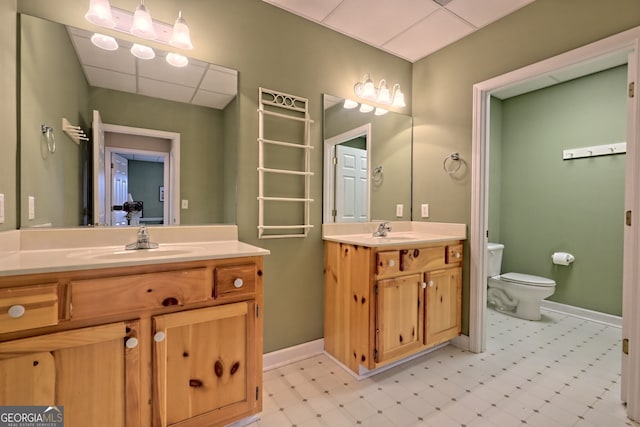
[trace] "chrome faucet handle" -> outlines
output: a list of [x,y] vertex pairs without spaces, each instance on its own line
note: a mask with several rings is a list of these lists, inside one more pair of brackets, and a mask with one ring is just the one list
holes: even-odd
[[145,225],[141,225],[138,230],[137,235],[138,238],[138,242],[148,242],[149,240],[149,234],[147,229]]

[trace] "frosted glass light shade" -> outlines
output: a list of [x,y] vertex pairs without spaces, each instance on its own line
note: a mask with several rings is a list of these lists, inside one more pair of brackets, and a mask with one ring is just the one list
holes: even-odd
[[376,107],[374,115],[375,114],[377,116],[381,116],[387,114],[388,112],[389,111],[385,109],[380,107]]
[[118,44],[115,38],[101,34],[95,33],[91,38],[91,42],[96,46],[104,50],[113,51],[118,49]]
[[155,58],[155,53],[153,49],[147,46],[134,43],[130,50],[133,55],[138,58],[142,59],[147,60]]
[[403,93],[402,93],[398,84],[397,83],[394,87],[393,100],[391,106],[400,108],[406,106]]
[[370,105],[366,104],[362,104],[359,110],[359,111],[363,113],[367,113],[373,111],[374,109],[374,107]]
[[90,4],[89,9],[85,15],[85,19],[90,22],[96,25],[103,27],[110,28],[114,28],[116,24],[112,16],[109,0],[90,0]]
[[381,80],[376,101],[379,103],[388,105],[391,104],[391,99],[390,92],[386,84],[386,83],[385,79]]
[[168,53],[166,57],[166,62],[175,67],[183,67],[187,65],[188,65],[188,59],[184,56],[179,54],[173,53]]
[[344,103],[343,104],[343,108],[347,109],[351,109],[355,108],[359,105],[358,102],[355,101],[350,99],[345,99]]
[[368,99],[375,99],[376,97],[376,90],[373,81],[368,77],[364,83],[362,89],[362,93],[361,97]]
[[178,48],[185,49],[194,49],[190,37],[190,32],[185,20],[182,17],[181,10],[175,22],[173,29],[172,36],[169,42],[169,44]]
[[132,26],[130,30],[131,34],[144,39],[153,40],[156,38],[156,34],[153,25],[150,13],[142,2],[140,5],[138,5],[135,11]]

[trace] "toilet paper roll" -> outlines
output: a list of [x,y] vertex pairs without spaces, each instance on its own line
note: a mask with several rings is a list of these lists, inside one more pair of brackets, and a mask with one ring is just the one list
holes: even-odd
[[564,252],[555,252],[552,256],[552,262],[557,265],[568,265],[574,262],[575,258],[572,254]]

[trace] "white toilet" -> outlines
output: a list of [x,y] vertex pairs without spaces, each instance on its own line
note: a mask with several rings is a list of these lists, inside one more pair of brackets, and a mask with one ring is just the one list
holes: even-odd
[[488,243],[487,249],[488,257],[488,288],[487,301],[498,311],[517,317],[529,320],[541,320],[540,302],[554,293],[556,284],[553,280],[542,277],[518,273],[512,273],[500,274],[504,245],[495,243]]

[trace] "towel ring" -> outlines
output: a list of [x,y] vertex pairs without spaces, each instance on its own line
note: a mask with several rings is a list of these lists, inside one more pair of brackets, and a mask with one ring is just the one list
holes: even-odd
[[43,124],[41,126],[41,131],[44,136],[47,143],[47,148],[50,153],[54,153],[56,149],[55,135],[52,127],[47,126]]
[[457,172],[460,168],[462,164],[462,161],[460,157],[459,153],[452,153],[444,159],[443,168],[447,173],[451,175]]

